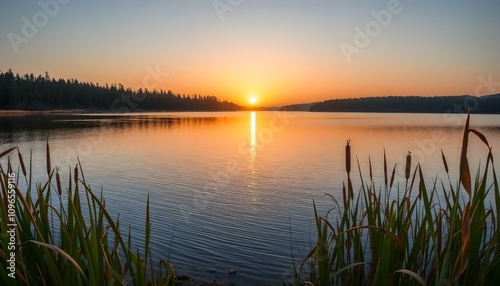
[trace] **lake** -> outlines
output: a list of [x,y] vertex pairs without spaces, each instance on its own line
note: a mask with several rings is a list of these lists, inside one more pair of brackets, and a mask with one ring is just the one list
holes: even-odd
[[[342,182],[346,180],[344,151],[347,140],[351,140],[353,159],[352,175],[355,189],[359,189],[357,157],[365,179],[369,177],[368,160],[370,156],[377,185],[383,184],[383,156],[385,150],[390,170],[396,163],[396,181],[404,186],[404,165],[408,150],[413,154],[413,169],[419,161],[430,184],[435,177],[445,178],[441,148],[447,157],[452,180],[456,180],[465,114],[312,113],[298,112],[215,112],[210,113],[75,114],[18,116],[0,116],[0,135],[1,151],[17,145],[27,159],[33,150],[34,178],[45,179],[45,143],[49,136],[53,165],[61,166],[61,176],[66,179],[70,168],[80,158],[87,181],[96,192],[102,188],[108,209],[116,218],[119,213],[122,226],[130,226],[138,242],[143,236],[147,194],[150,198],[152,231],[151,245],[155,259],[171,257],[176,274],[189,273],[197,280],[225,280],[240,285],[265,285],[280,284],[282,275],[289,275],[293,259],[300,264],[315,240],[313,200],[317,203],[320,215],[333,206],[324,193],[328,193],[342,201]],[[486,135],[493,149],[498,168],[500,141],[500,115],[472,115],[471,126]],[[471,136],[469,158],[473,177],[479,165],[484,166],[488,149],[478,138]],[[229,275],[229,269],[237,269],[237,274]],[[207,272],[214,266],[216,273]]]

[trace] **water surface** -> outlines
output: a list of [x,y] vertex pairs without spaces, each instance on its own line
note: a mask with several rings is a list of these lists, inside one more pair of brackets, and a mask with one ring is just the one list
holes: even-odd
[[[232,280],[237,285],[264,285],[279,282],[282,275],[290,271],[293,258],[300,263],[314,240],[313,199],[323,214],[333,205],[323,194],[328,193],[340,199],[342,183],[345,179],[344,151],[346,140],[351,139],[353,158],[352,178],[360,178],[355,158],[359,159],[362,172],[368,177],[368,157],[372,160],[375,181],[383,183],[383,154],[385,149],[390,168],[397,163],[396,180],[404,185],[404,160],[408,151],[412,151],[414,165],[419,161],[431,183],[435,176],[445,176],[440,149],[447,155],[453,179],[456,175],[465,116],[456,114],[383,114],[337,113],[226,112],[222,113],[175,113],[55,115],[0,117],[1,150],[17,145],[26,156],[33,149],[35,178],[45,179],[45,141],[49,136],[53,163],[61,167],[63,177],[67,177],[70,168],[80,157],[87,180],[96,191],[102,187],[107,206],[116,218],[119,213],[122,225],[130,225],[138,241],[142,239],[147,195],[150,195],[152,228],[151,245],[155,259],[171,257],[177,274],[188,272],[198,279]],[[471,125],[486,135],[496,155],[500,144],[500,115],[473,115]],[[485,161],[487,149],[478,138],[472,138],[469,153],[472,169]],[[237,274],[229,276],[228,269],[237,269]],[[218,269],[215,273],[206,272],[211,267]]]

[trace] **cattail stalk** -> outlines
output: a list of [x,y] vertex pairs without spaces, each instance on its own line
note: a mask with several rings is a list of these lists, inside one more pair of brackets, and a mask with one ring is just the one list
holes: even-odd
[[386,152],[384,147],[384,180],[386,191],[388,187],[388,180],[387,165]]
[[344,206],[347,206],[347,198],[345,184],[343,181],[342,192],[343,196],[343,200]]
[[372,170],[371,157],[369,157],[369,165],[370,179],[372,183],[373,181],[373,175]]
[[346,168],[348,183],[348,190],[349,196],[352,200],[354,196],[352,184],[350,177],[351,165],[351,149],[350,144],[349,146],[351,139],[347,140],[347,144],[345,149],[346,161]]
[[345,155],[346,153],[346,170],[347,174],[349,174],[351,170],[351,150],[350,145],[349,145],[351,140],[347,140],[347,144],[345,150],[346,150]]

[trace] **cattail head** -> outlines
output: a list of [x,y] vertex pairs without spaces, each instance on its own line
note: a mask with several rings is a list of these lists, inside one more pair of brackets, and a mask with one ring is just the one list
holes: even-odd
[[408,180],[410,176],[411,162],[411,153],[412,152],[408,151],[408,154],[406,158],[406,162],[405,175],[406,180]]
[[345,150],[347,151],[345,152],[346,158],[346,172],[349,174],[351,170],[351,150],[350,145],[349,145],[351,140],[347,140],[347,144]]
[[47,175],[50,176],[51,170],[51,163],[50,154],[50,150],[48,138],[47,136],[46,153],[46,161]]
[[0,154],[0,158],[1,158],[6,155],[8,154],[17,148],[18,147],[13,147],[1,153]]
[[449,171],[446,158],[442,149],[441,148],[442,158],[443,162],[446,173],[449,173]]
[[57,191],[59,195],[60,197],[62,193],[62,186],[60,176],[58,170],[58,168],[56,168],[56,179],[57,187]]
[[74,177],[75,183],[77,186],[78,182],[78,166],[75,166],[74,171]]
[[27,175],[26,169],[22,155],[19,150],[19,148],[17,148],[18,153],[18,157],[21,167],[24,177],[28,176]]

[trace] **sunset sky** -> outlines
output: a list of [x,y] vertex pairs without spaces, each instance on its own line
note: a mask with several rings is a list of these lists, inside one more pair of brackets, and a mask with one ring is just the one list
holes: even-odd
[[[437,95],[476,94],[478,85],[489,78],[497,83],[496,94],[500,87],[500,1],[428,1],[424,0],[380,1],[232,0],[180,1],[97,1],[63,0],[11,1],[0,2],[0,69],[3,73],[10,68],[16,73],[50,74],[54,78],[70,78],[102,84],[120,83],[131,88],[143,87],[170,90],[177,93],[211,95],[243,105],[249,105],[251,96],[257,98],[257,105],[268,106],[319,101],[335,98],[387,95]],[[481,88],[479,94],[488,94],[491,89]]]

